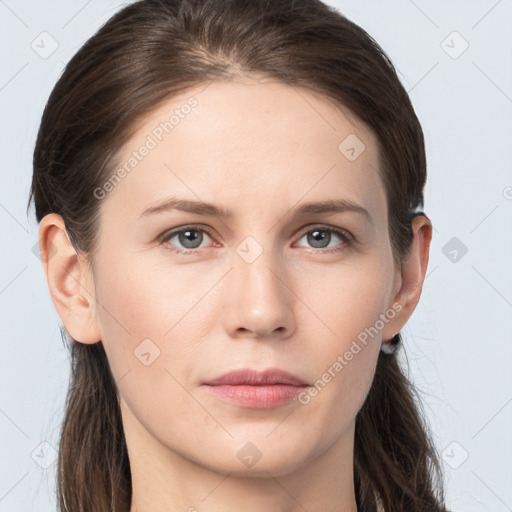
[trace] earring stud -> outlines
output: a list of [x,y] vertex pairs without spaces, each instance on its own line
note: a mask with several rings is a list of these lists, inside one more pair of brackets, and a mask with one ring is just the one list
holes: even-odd
[[382,342],[381,345],[380,350],[385,353],[388,354],[394,354],[396,351],[401,340],[400,333],[397,333],[397,334],[393,336],[391,340],[388,342]]

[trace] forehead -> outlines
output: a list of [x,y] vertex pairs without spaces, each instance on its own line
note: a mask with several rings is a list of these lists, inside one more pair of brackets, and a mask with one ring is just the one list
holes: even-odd
[[298,202],[307,202],[326,197],[344,197],[378,208],[385,198],[379,174],[378,142],[373,133],[347,109],[335,106],[333,101],[307,89],[287,85],[273,80],[244,77],[234,80],[206,83],[166,100],[144,118],[133,136],[119,153],[112,177],[116,174],[115,186],[111,187],[101,205],[104,211],[134,217],[150,204],[166,196],[173,195],[224,205],[231,210],[238,208],[266,209],[285,209]]

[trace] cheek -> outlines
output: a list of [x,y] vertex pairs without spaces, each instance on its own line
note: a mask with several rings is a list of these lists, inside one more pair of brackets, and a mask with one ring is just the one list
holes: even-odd
[[164,277],[156,271],[150,271],[142,258],[138,262],[125,260],[116,266],[108,265],[107,259],[98,273],[98,300],[101,305],[98,310],[103,344],[113,376],[118,386],[120,395],[132,411],[137,411],[137,418],[157,418],[165,424],[187,412],[191,404],[190,398],[179,384],[185,382],[188,368],[197,364],[190,341],[197,339],[195,323],[190,321],[186,314],[199,299],[198,292],[193,289],[190,294],[183,294],[185,278],[168,274]]
[[169,307],[159,296],[163,285],[156,286],[148,272],[125,258],[116,263],[111,262],[105,257],[101,260],[101,266],[97,271],[97,284],[96,291],[98,304],[97,315],[102,335],[102,341],[114,376],[117,380],[129,372],[137,372],[144,366],[143,362],[154,361],[159,354],[160,348],[157,338],[165,327],[163,320],[168,313]]
[[309,350],[308,360],[317,373],[314,389],[309,396],[304,396],[304,402],[308,402],[316,410],[313,416],[320,424],[328,419],[325,415],[331,415],[332,425],[339,426],[349,418],[354,417],[366,397],[372,382],[380,349],[382,321],[382,314],[386,312],[392,284],[390,278],[390,262],[384,256],[362,259],[351,265],[341,265],[334,267],[310,280],[301,287],[301,296],[308,307],[302,318],[310,327],[307,332],[316,333],[315,344],[304,345],[304,350]]
[[218,316],[207,312],[212,310],[212,298],[215,294],[208,295],[223,273],[207,273],[203,279],[198,279],[197,272],[193,267],[161,265],[153,266],[143,257],[118,259],[122,263],[114,264],[115,258],[111,257],[111,261],[104,257],[97,273],[97,296],[99,305],[97,311],[103,342],[114,375],[117,379],[129,371],[138,372],[148,364],[171,368],[180,362],[189,361],[189,365],[194,363],[193,355],[198,345],[197,341],[204,337],[209,325]]
[[311,268],[299,274],[297,294],[306,307],[302,320],[306,320],[311,325],[316,324],[324,342],[328,346],[339,349],[363,332],[375,325],[380,315],[389,307],[388,303],[392,286],[390,266],[384,255],[367,257],[355,257],[339,264],[316,269],[312,273]]

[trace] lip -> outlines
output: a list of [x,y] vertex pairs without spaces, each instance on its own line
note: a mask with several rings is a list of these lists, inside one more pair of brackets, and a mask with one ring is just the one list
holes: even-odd
[[275,368],[270,368],[261,372],[248,368],[231,371],[204,383],[207,385],[215,386],[222,385],[251,385],[255,386],[262,385],[267,385],[282,384],[294,386],[307,386],[306,382],[286,371]]
[[261,372],[251,369],[241,369],[229,372],[204,383],[208,390],[216,397],[226,402],[234,404],[244,408],[265,409],[276,407],[291,401],[309,385],[291,373],[275,368],[271,368]]

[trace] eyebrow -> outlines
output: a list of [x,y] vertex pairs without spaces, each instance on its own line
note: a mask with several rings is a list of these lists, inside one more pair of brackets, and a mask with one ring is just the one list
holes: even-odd
[[[150,215],[174,210],[181,211],[203,216],[208,216],[222,218],[233,218],[233,212],[213,204],[200,201],[171,197],[157,203],[149,207],[141,213],[139,217],[146,217]],[[293,212],[293,217],[302,217],[315,214],[332,214],[346,212],[354,212],[363,215],[367,221],[373,224],[373,220],[369,211],[360,205],[345,199],[331,199],[320,202],[314,202],[303,204]]]

